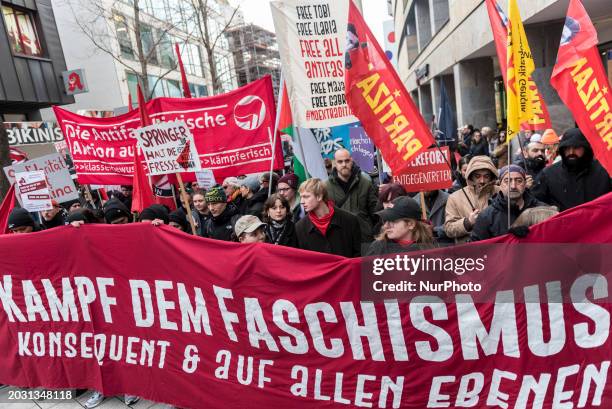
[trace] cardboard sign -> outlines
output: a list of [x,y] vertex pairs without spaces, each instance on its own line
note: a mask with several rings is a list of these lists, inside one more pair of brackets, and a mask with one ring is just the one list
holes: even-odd
[[4,171],[11,184],[15,181],[15,172],[26,172],[40,170],[45,173],[49,186],[51,198],[61,203],[77,199],[79,198],[78,192],[70,175],[68,166],[60,154],[55,153],[13,165],[4,168]]
[[405,171],[398,175],[393,175],[393,182],[401,184],[409,192],[427,191],[448,188],[452,186],[452,174],[448,164],[450,161],[450,151],[448,147],[441,147],[440,149],[434,148],[426,150],[415,157],[407,166]]
[[56,143],[65,140],[60,127],[54,122],[44,122],[36,121],[34,122],[4,122],[3,125],[6,130],[9,144],[11,146],[18,146],[39,144]]
[[51,197],[44,170],[37,170],[39,171],[19,172],[15,174],[17,186],[21,200],[22,207],[31,212],[47,210],[52,209]]
[[184,121],[176,121],[174,122],[162,122],[142,128],[135,129],[133,134],[137,137],[138,144],[147,163],[150,175],[161,175],[173,173],[188,172],[193,172],[201,169],[201,163],[195,146],[194,139],[187,125]]
[[205,189],[209,189],[217,183],[216,182],[213,171],[209,169],[203,169],[200,171],[195,173],[198,184],[200,188]]

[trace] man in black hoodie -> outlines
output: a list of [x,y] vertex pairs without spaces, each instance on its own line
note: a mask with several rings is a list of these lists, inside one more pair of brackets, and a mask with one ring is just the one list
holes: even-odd
[[510,202],[510,223],[511,225],[522,212],[529,208],[546,205],[530,195],[526,189],[526,171],[521,167],[515,164],[506,166],[499,171],[500,190],[491,200],[489,205],[477,218],[471,233],[470,241],[476,241],[483,240],[502,235],[508,233],[509,229],[508,220],[508,197]]
[[562,160],[543,170],[538,177],[532,190],[535,197],[544,202],[558,207],[560,212],[595,199],[612,191],[612,183],[607,172],[594,157],[592,149],[579,128],[573,128],[565,131],[559,146],[559,150]]
[[65,218],[64,214],[63,209],[56,200],[52,200],[52,208],[48,210],[41,211],[41,226],[44,230],[65,225]]
[[360,168],[353,161],[348,150],[344,149],[340,149],[334,153],[335,163],[335,168],[325,185],[330,199],[334,202],[335,206],[356,216],[359,222],[362,242],[372,242],[372,231],[378,198],[377,192],[370,177],[362,172]]
[[211,216],[205,223],[202,230],[202,236],[208,238],[226,241],[232,241],[232,234],[236,220],[241,216],[236,207],[232,204],[227,202],[227,198],[223,189],[219,185],[209,189],[205,196],[206,201],[210,210]]
[[242,198],[239,205],[239,210],[242,215],[253,215],[261,218],[264,204],[268,196],[268,190],[260,189],[260,184],[259,177],[252,175],[245,178],[240,181],[240,190]]

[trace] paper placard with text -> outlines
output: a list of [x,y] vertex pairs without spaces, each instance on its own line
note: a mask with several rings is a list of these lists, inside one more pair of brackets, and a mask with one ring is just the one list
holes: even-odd
[[137,137],[138,144],[147,163],[150,175],[161,175],[173,173],[190,172],[198,171],[202,168],[192,135],[185,121],[175,121],[173,122],[162,122],[142,128],[135,129],[133,134]]
[[17,186],[21,199],[22,207],[30,212],[48,210],[52,208],[51,198],[44,170],[37,170],[39,171],[19,172],[15,174]]

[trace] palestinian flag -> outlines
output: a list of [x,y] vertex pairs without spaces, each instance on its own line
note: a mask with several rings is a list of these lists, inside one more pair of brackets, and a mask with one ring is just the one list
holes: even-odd
[[311,130],[303,128],[299,129],[294,127],[292,117],[291,107],[285,83],[282,81],[281,94],[279,99],[278,116],[278,129],[281,135],[288,135],[291,139],[291,144],[293,151],[293,168],[296,175],[301,183],[310,177],[317,177],[325,179],[327,175],[326,173],[323,159],[321,155],[321,149]]

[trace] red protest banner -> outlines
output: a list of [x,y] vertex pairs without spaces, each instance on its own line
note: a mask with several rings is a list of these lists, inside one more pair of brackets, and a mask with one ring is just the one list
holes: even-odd
[[414,156],[434,143],[434,139],[428,126],[419,112],[398,75],[354,4],[350,1],[347,37],[346,64],[345,77],[347,102],[354,114],[361,122],[363,127],[395,174],[399,173]]
[[[156,98],[146,103],[146,111],[154,123],[181,120],[186,122],[194,137],[196,150],[199,154],[203,168],[212,169],[218,181],[228,176],[258,172],[269,171],[272,157],[275,161],[275,170],[283,167],[280,143],[272,153],[272,139],[274,130],[275,108],[271,80],[269,76],[225,94],[210,97],[186,99],[178,98]],[[135,142],[131,133],[133,129],[140,127],[139,110],[134,110],[120,116],[108,118],[92,118],[78,115],[54,106],[55,114],[70,149],[80,183],[101,184],[130,184],[132,180]]]
[[452,186],[452,174],[449,168],[450,158],[450,149],[446,146],[439,149],[433,148],[424,151],[419,154],[409,163],[405,166],[403,172],[397,175],[393,174],[393,182],[401,184],[409,192],[427,191],[448,188]]
[[571,0],[569,6],[556,62],[553,69],[551,84],[557,91],[562,100],[572,113],[580,129],[588,140],[594,152],[595,156],[611,176],[612,174],[612,96],[610,85],[597,48],[598,40],[596,31],[580,0]]
[[[449,248],[410,254],[415,278],[424,280],[436,275],[426,267],[440,260],[451,267],[447,277],[460,286],[471,280],[486,287],[489,300],[471,292],[462,292],[443,299],[436,295],[411,299],[411,294],[402,291],[403,302],[394,293],[385,303],[363,300],[363,278],[384,280],[386,274],[376,273],[382,264],[372,259],[371,272],[360,273],[364,261],[264,244],[244,245],[191,237],[171,228],[136,224],[119,226],[87,225],[77,229],[68,226],[32,234],[0,237],[0,383],[31,387],[94,388],[108,395],[128,393],[182,407],[241,408],[343,408],[348,406],[385,408],[480,407],[495,405],[506,407],[557,407],[565,400],[579,407],[612,406],[612,382],[607,381],[611,349],[609,281],[603,272],[610,271],[609,244],[571,246],[603,257],[570,257],[572,253],[542,253],[548,262],[518,256],[522,249],[507,243],[489,247],[484,255],[480,243],[456,247],[452,250],[475,258],[448,257]],[[610,243],[612,193],[534,227],[525,241]],[[514,260],[519,264],[509,265],[498,260]]]

